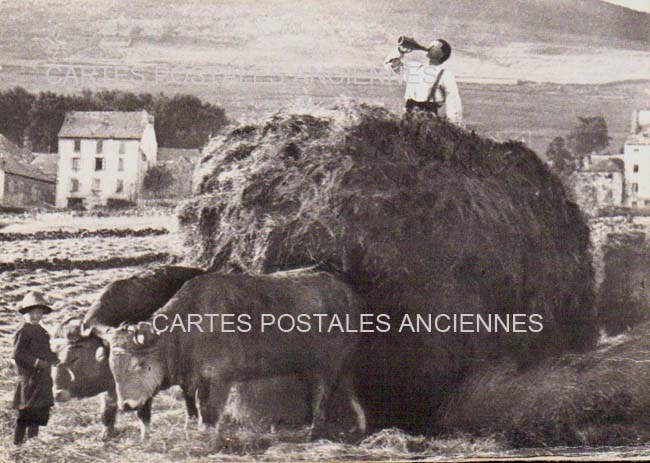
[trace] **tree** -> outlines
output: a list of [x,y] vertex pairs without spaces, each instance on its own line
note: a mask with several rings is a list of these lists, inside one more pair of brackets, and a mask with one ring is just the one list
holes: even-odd
[[30,121],[29,112],[35,97],[24,89],[20,87],[16,87],[12,89],[0,92],[0,131],[10,140],[19,145],[23,145],[23,139]]
[[174,184],[174,178],[171,172],[164,166],[153,166],[148,169],[143,180],[143,187],[144,191],[154,194],[155,196],[159,196],[166,190]]
[[564,179],[570,176],[578,167],[576,158],[574,156],[566,147],[565,141],[563,137],[556,137],[549,145],[546,152],[546,156],[550,163],[552,168],[560,177]]
[[224,109],[211,104],[203,102],[198,98],[192,95],[176,95],[170,98],[161,93],[156,99],[154,106],[155,127],[159,145],[163,146],[185,148],[199,148],[205,145],[209,139],[210,135],[215,133],[223,127],[227,122]]
[[605,119],[600,115],[595,117],[578,117],[580,122],[570,133],[567,138],[569,147],[574,154],[581,158],[585,155],[602,150],[608,146],[610,139]]
[[[20,116],[20,120],[11,131],[17,138],[13,141],[22,142],[22,131],[28,134],[36,151],[56,151],[58,144],[58,133],[67,111],[137,111],[146,110],[154,116],[156,135],[160,147],[201,148],[206,144],[210,136],[220,130],[227,122],[224,109],[205,102],[192,95],[176,95],[171,98],[162,93],[155,96],[147,93],[139,94],[114,90],[97,92],[85,91],[78,95],[69,96],[46,92],[40,93],[37,98],[23,90],[26,95],[21,95],[25,115]],[[0,127],[13,125],[2,125],[3,120],[0,114]],[[0,92],[0,110],[2,110],[2,95]],[[16,111],[4,111],[13,115]]]

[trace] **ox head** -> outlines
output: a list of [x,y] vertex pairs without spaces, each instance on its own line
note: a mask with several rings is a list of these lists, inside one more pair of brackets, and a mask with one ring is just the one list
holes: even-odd
[[80,318],[69,318],[59,326],[53,344],[59,358],[60,363],[54,370],[54,396],[56,400],[61,402],[74,398],[90,397],[105,391],[112,385],[113,381],[108,362],[108,349],[95,333],[84,329]]
[[125,410],[133,410],[141,406],[158,392],[164,380],[164,367],[161,350],[159,344],[159,336],[150,322],[141,322],[136,325],[123,324],[109,335],[111,354],[109,363],[115,381],[119,408]]

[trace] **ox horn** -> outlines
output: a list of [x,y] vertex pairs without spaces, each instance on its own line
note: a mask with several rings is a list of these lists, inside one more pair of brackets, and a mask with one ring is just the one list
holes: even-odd
[[98,336],[103,339],[107,339],[110,335],[113,329],[113,328],[107,325],[101,324],[94,324],[87,326],[82,322],[80,327],[80,331],[82,336],[87,337],[94,333]]

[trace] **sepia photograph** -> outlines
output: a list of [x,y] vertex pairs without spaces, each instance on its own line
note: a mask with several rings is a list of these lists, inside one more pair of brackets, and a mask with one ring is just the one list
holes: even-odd
[[0,0],[0,462],[57,463],[357,462],[361,461],[650,460],[650,0]]

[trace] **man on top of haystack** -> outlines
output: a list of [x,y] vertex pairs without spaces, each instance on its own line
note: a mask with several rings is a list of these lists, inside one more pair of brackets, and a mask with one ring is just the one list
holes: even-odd
[[[442,39],[436,39],[426,47],[420,45],[413,39],[406,37],[399,37],[397,50],[389,54],[383,65],[391,72],[401,75],[406,84],[405,97],[405,106],[407,111],[418,109],[431,112],[437,115],[440,108],[445,106],[445,115],[450,122],[462,126],[463,122],[462,105],[455,77],[449,70],[443,69],[442,65],[451,56],[451,47],[448,42]],[[404,55],[415,50],[425,51],[428,59],[428,64],[417,62],[403,62]]]

